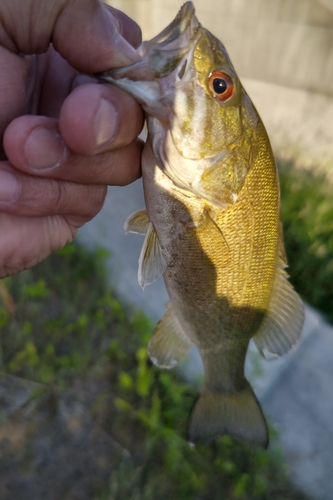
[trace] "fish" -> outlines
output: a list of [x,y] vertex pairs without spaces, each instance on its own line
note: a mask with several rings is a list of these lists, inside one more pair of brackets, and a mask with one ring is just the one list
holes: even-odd
[[191,443],[207,442],[224,434],[265,447],[269,441],[268,427],[262,410],[253,390],[244,373],[244,364],[251,338],[263,357],[269,358],[283,355],[295,344],[301,333],[304,316],[302,301],[288,280],[287,263],[283,240],[278,173],[268,135],[257,111],[241,83],[223,44],[198,22],[192,2],[185,2],[176,17],[160,34],[145,42],[137,49],[140,59],[129,66],[110,70],[97,75],[100,80],[117,86],[132,95],[143,107],[147,118],[148,136],[142,158],[142,176],[146,207],[129,216],[125,224],[125,231],[145,235],[139,259],[138,282],[144,288],[163,275],[169,298],[164,317],[159,321],[149,342],[148,349],[152,362],[159,367],[169,369],[177,365],[193,345],[198,347],[203,363],[204,375],[200,392],[189,419],[188,436]]

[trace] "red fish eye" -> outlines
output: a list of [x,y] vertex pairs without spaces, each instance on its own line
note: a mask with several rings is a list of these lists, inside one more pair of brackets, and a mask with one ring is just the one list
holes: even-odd
[[229,99],[234,95],[235,89],[234,81],[228,73],[221,71],[215,70],[217,71],[212,72],[208,80],[208,86],[214,97],[217,97],[220,101],[225,101]]

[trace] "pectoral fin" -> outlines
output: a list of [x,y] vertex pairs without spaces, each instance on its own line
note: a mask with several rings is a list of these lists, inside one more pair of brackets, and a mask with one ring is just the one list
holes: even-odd
[[145,235],[148,229],[149,221],[148,215],[146,209],[141,209],[131,214],[127,219],[124,225],[124,229],[127,234],[129,232],[134,233],[141,234]]
[[270,358],[284,354],[296,343],[301,333],[304,319],[304,310],[302,301],[288,280],[288,276],[285,270],[285,264],[281,257],[280,257],[274,286],[271,299],[267,313],[258,332],[253,339],[261,355],[266,358]]
[[192,345],[192,343],[183,331],[169,303],[166,305],[167,311],[166,313],[157,325],[149,342],[148,351],[151,359],[154,364],[161,368],[168,369],[173,368],[186,354]]
[[163,256],[156,232],[152,223],[149,221],[147,228],[145,237],[139,259],[138,278],[139,284],[143,289],[147,286],[152,283],[163,274],[166,268],[166,263]]

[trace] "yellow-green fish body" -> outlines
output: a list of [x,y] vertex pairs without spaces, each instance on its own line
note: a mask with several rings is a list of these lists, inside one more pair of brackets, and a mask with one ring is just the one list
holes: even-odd
[[165,368],[171,368],[183,357],[194,343],[198,347],[204,364],[204,380],[200,396],[191,416],[189,434],[192,441],[211,438],[226,433],[265,445],[268,441],[266,423],[254,394],[244,375],[244,364],[250,338],[254,338],[259,351],[266,356],[283,354],[296,342],[302,328],[303,310],[301,301],[287,280],[285,258],[280,217],[279,184],[274,159],[266,132],[258,114],[238,78],[223,45],[197,22],[192,3],[187,1],[173,22],[159,35],[140,47],[142,60],[127,68],[112,71],[103,78],[127,90],[143,104],[148,117],[149,138],[143,155],[142,172],[147,210],[138,211],[127,220],[126,230],[146,234],[139,262],[139,282],[143,288],[163,273],[170,299],[166,314],[158,324],[149,344],[150,356],[154,363]]

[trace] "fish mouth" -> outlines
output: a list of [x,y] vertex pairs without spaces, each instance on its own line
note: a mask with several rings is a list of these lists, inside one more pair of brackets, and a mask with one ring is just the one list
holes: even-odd
[[180,79],[185,71],[185,65],[182,60],[189,51],[189,47],[193,45],[199,25],[195,15],[195,11],[193,3],[189,1],[182,6],[174,20],[159,34],[149,41],[142,44],[138,51],[142,58],[148,55],[151,70],[154,78],[163,78],[168,76],[180,65]]
[[[141,59],[126,67],[112,69],[95,75],[101,82],[114,84],[131,94],[136,100],[142,104],[147,113],[166,120],[166,109],[172,105],[173,94],[175,87],[194,78],[192,65],[189,63],[199,35],[199,30],[201,26],[196,17],[193,3],[189,1],[182,6],[174,20],[156,36],[150,40],[143,42],[137,51]],[[159,107],[157,103],[162,103]]]

